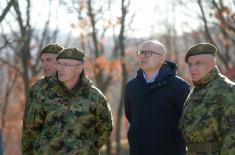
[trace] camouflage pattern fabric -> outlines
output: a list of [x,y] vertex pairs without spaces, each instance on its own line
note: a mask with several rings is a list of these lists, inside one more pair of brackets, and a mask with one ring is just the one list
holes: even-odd
[[[37,103],[37,100],[41,93],[42,94],[43,89],[47,88],[50,77],[45,77],[41,79],[36,81],[32,86],[30,89],[28,96],[26,100],[24,111],[23,123],[22,140],[22,148],[23,154],[33,154],[33,152],[26,152],[32,150],[33,144],[32,137],[30,137],[26,138],[27,132],[25,129],[26,123],[26,119],[28,115],[28,111],[29,111],[31,105]],[[37,136],[36,134],[35,136]]]
[[[196,150],[188,153],[190,155],[235,155],[235,84],[220,73],[216,66],[204,77],[200,80],[194,83],[194,88],[185,103],[183,113],[180,122],[179,126],[182,132],[184,138],[186,142],[187,146],[196,144],[217,143],[221,143],[220,147],[214,148],[210,148],[209,152],[207,148],[203,151]],[[218,151],[212,151],[213,149]]]
[[93,86],[90,80],[82,73],[81,79],[72,90],[68,90],[61,82],[59,82],[56,76],[51,79],[48,88],[44,90],[44,94],[37,99],[41,103],[34,104],[30,107],[29,114],[26,121],[28,125],[25,129],[29,132],[28,136],[34,137],[35,134],[40,133],[40,137],[35,137],[35,144],[33,148],[34,154],[57,155],[68,154],[75,155],[73,154],[82,155],[99,155],[99,149],[105,144],[111,133],[112,129],[112,116],[110,108],[105,97],[97,88]]

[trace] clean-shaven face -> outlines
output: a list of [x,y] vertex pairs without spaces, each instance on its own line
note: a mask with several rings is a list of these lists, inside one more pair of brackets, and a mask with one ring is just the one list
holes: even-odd
[[64,84],[69,83],[76,83],[82,71],[83,67],[83,63],[81,61],[69,59],[59,59],[57,63],[58,71],[58,75],[59,81],[66,83]]
[[57,55],[55,54],[47,53],[45,53],[41,55],[40,58],[41,64],[43,71],[44,76],[48,77],[52,76],[56,73],[57,69],[56,64],[57,61],[56,60]]
[[162,64],[165,60],[165,49],[162,47],[163,46],[154,42],[147,42],[142,45],[138,53],[138,62],[141,69],[145,72],[153,72],[160,68]]
[[216,63],[214,56],[209,54],[200,54],[202,55],[197,55],[188,57],[188,65],[190,74],[193,81],[197,81],[201,79],[202,78],[215,67]]

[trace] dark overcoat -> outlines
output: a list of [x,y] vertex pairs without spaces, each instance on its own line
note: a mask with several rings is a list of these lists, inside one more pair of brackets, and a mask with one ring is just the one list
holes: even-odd
[[137,71],[137,76],[133,79],[128,82],[126,87],[125,94],[125,113],[130,125],[128,132],[128,140],[130,148],[130,155],[181,155],[185,154],[185,144],[178,128],[179,118],[180,120],[183,105],[190,91],[189,86],[186,81],[176,76],[176,72],[177,68],[176,64],[172,62],[166,61],[160,69],[159,74],[156,79],[153,83],[146,83],[146,82],[143,76],[143,72],[141,69]]

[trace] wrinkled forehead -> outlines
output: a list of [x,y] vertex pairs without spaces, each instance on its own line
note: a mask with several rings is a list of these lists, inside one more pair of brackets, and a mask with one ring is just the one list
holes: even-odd
[[82,63],[82,62],[77,60],[71,59],[58,59],[57,61],[59,62],[71,64],[74,64],[80,62],[78,63]]
[[188,63],[193,63],[199,61],[207,62],[214,61],[215,57],[213,55],[209,54],[200,54],[198,55],[189,56],[188,59]]
[[140,50],[145,51],[146,50],[150,50],[154,52],[161,53],[159,54],[165,55],[166,54],[166,50],[164,46],[159,42],[149,41],[150,42],[146,42],[141,45]]
[[56,58],[57,56],[57,54],[49,53],[43,53],[40,57],[40,59],[52,58]]

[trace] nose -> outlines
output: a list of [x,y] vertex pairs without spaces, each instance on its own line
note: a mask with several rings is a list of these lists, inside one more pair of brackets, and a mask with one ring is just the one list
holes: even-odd
[[62,66],[57,66],[57,70],[60,71],[62,70]]
[[138,58],[141,59],[146,59],[146,57],[144,53],[142,53],[138,55]]
[[58,69],[62,70],[63,68],[64,70],[65,66],[66,65],[62,64],[58,66]]
[[58,72],[62,72],[60,71],[64,70],[65,66],[64,65],[61,65],[57,66],[57,68]]
[[196,70],[197,69],[195,65],[191,65],[189,68],[190,73],[194,73]]
[[42,64],[42,66],[48,66],[49,62],[47,61],[43,61]]

